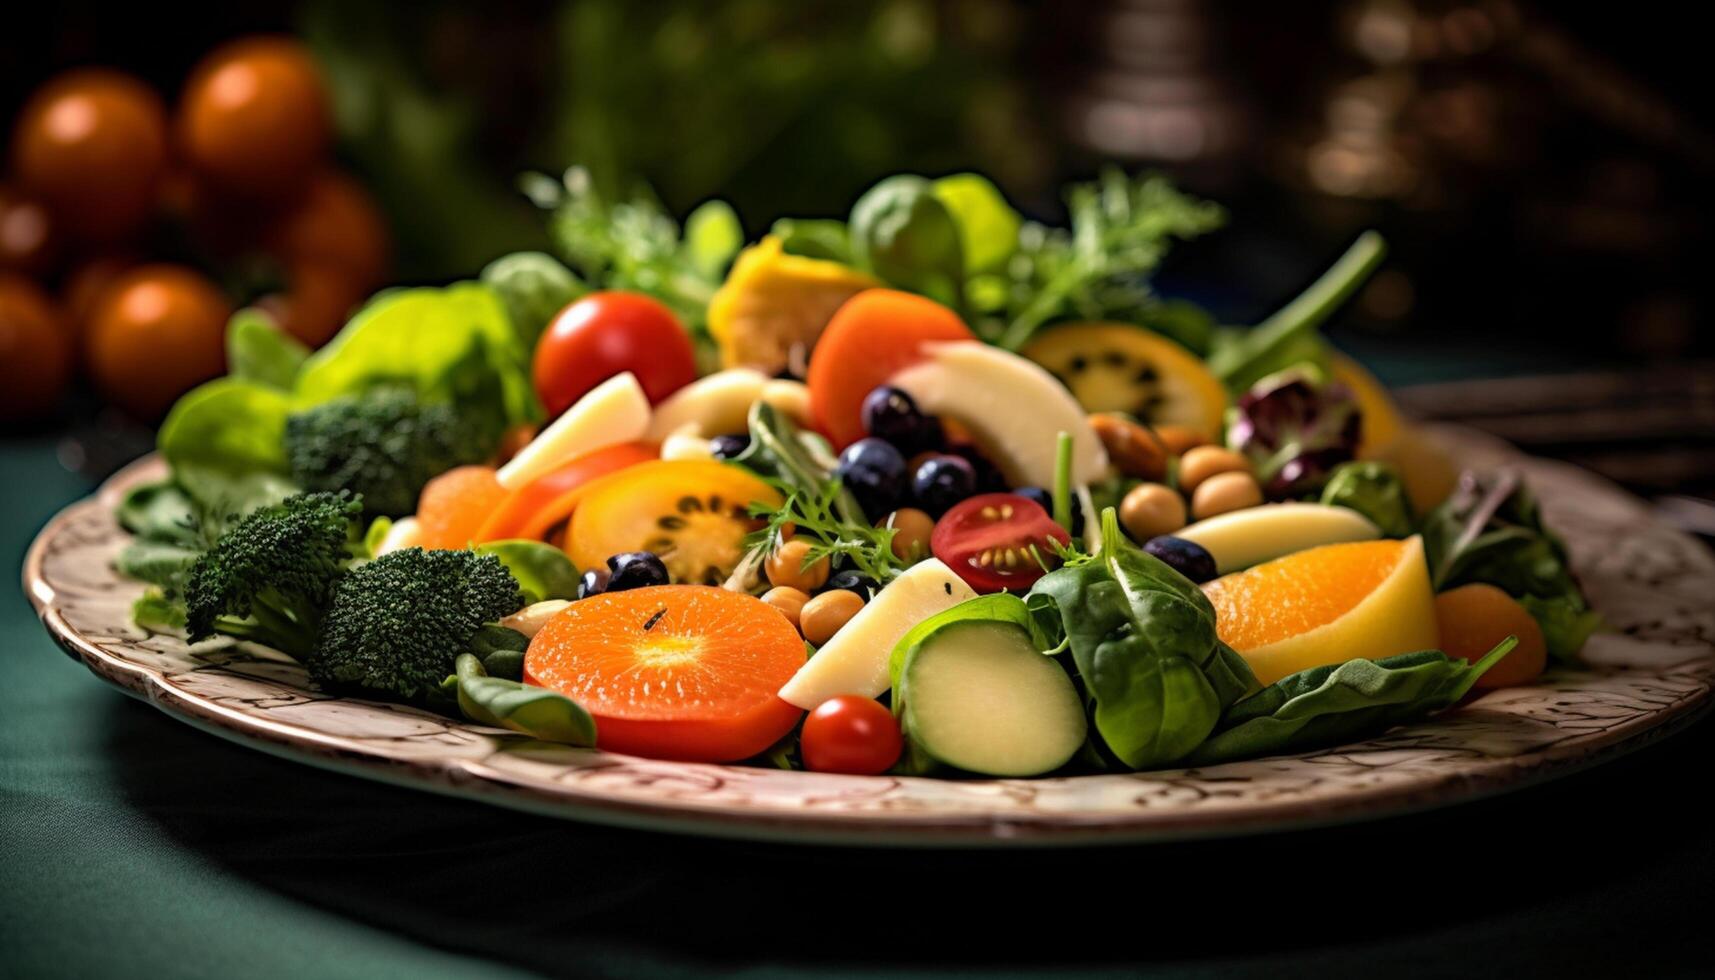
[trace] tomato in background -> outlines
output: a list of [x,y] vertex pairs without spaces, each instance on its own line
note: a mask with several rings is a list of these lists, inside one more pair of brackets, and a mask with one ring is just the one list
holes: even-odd
[[127,253],[109,253],[86,260],[74,266],[64,278],[60,295],[60,302],[69,332],[75,346],[81,349],[85,346],[89,321],[100,299],[107,289],[125,273],[140,264],[139,258]]
[[225,369],[224,332],[233,309],[225,296],[205,276],[185,267],[159,264],[142,266],[124,274],[101,293],[88,322],[85,356],[93,381],[108,399],[142,419],[158,419],[176,398],[195,385],[220,375]]
[[889,289],[870,289],[853,296],[836,311],[812,351],[806,379],[816,424],[839,450],[866,436],[860,410],[865,397],[899,371],[922,359],[921,346],[927,342],[971,340],[976,338],[952,310],[924,297]]
[[971,497],[952,507],[936,524],[931,536],[931,552],[980,594],[1028,587],[1045,573],[1041,563],[1050,561],[1054,552],[1048,539],[1067,545],[1071,537],[1038,503],[1016,494],[993,493]]
[[382,284],[386,275],[390,249],[389,234],[383,216],[367,190],[351,176],[334,171],[325,171],[314,178],[298,199],[284,210],[264,235],[264,249],[288,265],[319,265],[344,277],[355,290],[365,295]]
[[42,202],[7,184],[0,184],[0,272],[14,272],[40,278],[52,272],[60,255],[61,245],[55,220]]
[[0,421],[10,422],[43,416],[51,411],[70,379],[73,366],[72,345],[49,297],[33,283],[19,275],[0,271]]
[[857,695],[843,695],[825,701],[805,718],[799,745],[806,767],[813,771],[859,775],[879,775],[892,767],[902,753],[903,741],[899,726],[889,709],[873,699]]
[[255,305],[269,313],[281,330],[312,348],[320,348],[340,330],[369,291],[355,286],[343,272],[332,266],[319,263],[299,263],[289,267],[286,274],[287,284],[281,291],[261,297]]
[[686,330],[666,307],[650,297],[634,293],[611,291],[591,293],[567,306],[550,323],[539,340],[534,355],[533,374],[536,389],[551,419],[559,415],[595,386],[625,371],[634,373],[651,403],[656,404],[697,378],[694,349]]
[[69,237],[102,243],[121,240],[139,231],[151,214],[167,159],[167,122],[161,99],[138,79],[107,69],[80,69],[62,74],[37,89],[19,116],[13,135],[12,160],[15,177],[25,190],[45,201]]
[[180,154],[198,175],[229,196],[251,199],[281,199],[304,187],[328,152],[332,138],[331,106],[322,74],[307,50],[298,41],[281,37],[250,37],[230,43],[212,52],[194,70],[182,96],[176,134]]

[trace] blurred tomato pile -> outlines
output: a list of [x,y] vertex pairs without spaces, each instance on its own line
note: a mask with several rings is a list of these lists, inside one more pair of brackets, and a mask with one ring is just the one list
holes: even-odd
[[238,305],[256,305],[271,313],[283,329],[314,347],[332,337],[353,307],[385,280],[390,245],[383,219],[364,187],[332,166],[332,112],[323,75],[305,49],[290,38],[251,37],[218,47],[191,71],[171,112],[161,95],[130,75],[103,68],[75,69],[52,78],[32,93],[15,118],[6,175],[0,177],[0,422],[49,414],[81,368],[102,397],[145,422],[157,419],[186,389],[223,373],[225,322]]

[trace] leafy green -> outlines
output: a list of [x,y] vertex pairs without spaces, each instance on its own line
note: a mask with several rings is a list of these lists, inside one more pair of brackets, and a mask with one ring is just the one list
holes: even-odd
[[974,173],[948,175],[933,182],[931,191],[953,216],[958,230],[966,272],[973,274],[988,272],[999,268],[1016,252],[1022,220],[997,188],[987,177]]
[[[834,465],[831,452],[819,435],[804,432],[773,405],[759,400],[752,405],[746,418],[750,441],[746,450],[732,460],[788,492],[798,492],[808,495],[821,494],[831,477]],[[864,514],[856,499],[846,492],[836,492],[830,506],[842,522],[866,525]]]
[[183,603],[166,595],[161,588],[151,588],[132,605],[132,619],[139,627],[158,632],[177,632],[186,628],[186,615]]
[[554,257],[538,251],[523,251],[505,255],[488,264],[481,272],[481,281],[493,289],[505,306],[510,320],[524,349],[532,351],[543,330],[561,310],[587,291],[587,287]]
[[1516,637],[1509,637],[1473,665],[1432,650],[1371,660],[1356,659],[1294,673],[1233,704],[1222,716],[1216,732],[1183,761],[1188,765],[1204,765],[1338,744],[1378,734],[1396,725],[1416,720],[1457,703],[1480,677],[1518,643]]
[[527,604],[553,599],[576,599],[580,573],[563,550],[541,541],[521,539],[507,539],[480,544],[473,549],[479,554],[494,554],[512,574],[525,596]]
[[877,183],[854,203],[849,224],[853,253],[859,267],[894,285],[924,294],[953,308],[962,308],[965,267],[960,227],[928,179],[916,175],[897,174]]
[[1405,538],[1415,533],[1416,526],[1402,480],[1394,466],[1377,461],[1353,461],[1335,468],[1320,497],[1320,504],[1345,507],[1367,517],[1388,538]]
[[855,261],[849,232],[845,222],[835,219],[805,219],[783,218],[777,220],[770,229],[770,234],[781,239],[783,250],[789,254],[821,259],[852,265]]
[[473,635],[468,650],[479,659],[485,672],[492,676],[518,681],[522,680],[524,656],[528,649],[529,638],[517,630],[495,624],[486,624]]
[[199,547],[203,540],[198,528],[194,501],[174,482],[168,479],[137,485],[127,491],[116,509],[116,518],[120,526],[144,541],[176,544],[189,548]]
[[310,354],[309,348],[281,330],[267,314],[252,307],[237,312],[229,322],[226,337],[229,376],[288,392],[292,390],[298,372]]
[[114,561],[116,570],[127,577],[174,591],[182,589],[187,574],[201,552],[196,548],[145,540],[134,540],[124,547]]
[[1364,284],[1386,255],[1385,241],[1377,232],[1367,231],[1360,235],[1342,256],[1300,295],[1251,330],[1220,333],[1208,357],[1209,367],[1234,395],[1246,391],[1263,378],[1306,364],[1325,366],[1327,351],[1317,331],[1320,325]]
[[548,689],[488,675],[477,655],[466,653],[456,658],[457,698],[460,709],[468,719],[479,723],[502,727],[542,740],[588,747],[596,743],[596,725],[594,719],[576,702]]
[[684,249],[686,262],[701,275],[711,280],[719,280],[744,244],[744,232],[738,216],[731,206],[724,201],[716,199],[703,203],[686,217],[684,231]]
[[1046,639],[1065,638],[1093,708],[1094,727],[1107,748],[1130,768],[1144,769],[1173,763],[1195,749],[1215,728],[1224,709],[1257,688],[1246,662],[1217,638],[1213,608],[1197,586],[1160,561],[1128,543],[1120,531],[1114,509],[1102,512],[1101,551],[1090,561],[1066,566],[1044,575],[1032,588],[1026,605]]
[[203,384],[178,400],[159,429],[158,448],[176,473],[187,466],[233,475],[262,471],[284,475],[288,469],[283,442],[286,420],[292,409],[291,397],[278,389],[237,378],[222,378]]
[[1565,595],[1546,598],[1527,594],[1517,599],[1537,622],[1543,633],[1548,653],[1557,660],[1563,662],[1575,660],[1589,638],[1604,626],[1603,616],[1587,607],[1579,596]]

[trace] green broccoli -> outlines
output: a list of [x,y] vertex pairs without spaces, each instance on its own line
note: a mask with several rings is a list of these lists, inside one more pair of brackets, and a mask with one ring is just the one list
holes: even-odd
[[421,402],[409,388],[377,388],[360,396],[340,398],[293,414],[287,418],[284,444],[292,475],[299,484],[310,490],[349,490],[361,495],[367,514],[394,517],[413,513],[423,486],[433,477],[456,466],[481,461],[494,453],[500,435],[487,421],[465,420],[451,404]]
[[279,503],[259,508],[237,522],[192,563],[184,579],[185,627],[192,642],[218,634],[263,643],[301,660],[314,650],[322,617],[358,544],[360,502],[347,493],[299,493]]
[[516,611],[526,603],[517,581],[497,557],[471,552],[411,548],[389,553],[356,567],[340,581],[322,623],[320,641],[305,662],[312,678],[326,688],[358,691],[409,701],[425,702],[454,671],[457,657],[473,649],[473,641],[484,626]]

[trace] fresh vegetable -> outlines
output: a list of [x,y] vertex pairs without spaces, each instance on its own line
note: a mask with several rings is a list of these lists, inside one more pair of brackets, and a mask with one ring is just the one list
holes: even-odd
[[1184,498],[1170,487],[1157,483],[1140,483],[1126,492],[1119,505],[1119,516],[1122,527],[1134,541],[1143,542],[1178,531],[1186,525],[1187,509]]
[[593,483],[601,477],[656,458],[654,451],[645,443],[623,442],[577,456],[511,491],[489,511],[472,540],[483,541],[511,538],[545,540],[551,532],[564,524]]
[[1515,648],[1479,678],[1475,689],[1485,690],[1527,683],[1541,673],[1547,663],[1547,648],[1543,631],[1528,610],[1497,587],[1483,583],[1473,583],[1446,591],[1436,597],[1435,606],[1441,648],[1452,658],[1475,663],[1502,640],[1510,636],[1518,640]]
[[813,592],[820,589],[828,580],[831,569],[831,562],[827,554],[818,552],[813,543],[805,538],[794,537],[775,546],[764,563],[764,570],[771,585],[795,588],[805,592]]
[[513,613],[527,604],[515,578],[496,555],[472,552],[413,548],[389,553],[356,566],[340,579],[322,620],[319,638],[310,657],[301,657],[313,680],[327,688],[408,701],[423,700],[454,672],[458,655],[468,652],[481,627]]
[[413,513],[424,485],[433,477],[456,466],[479,462],[492,454],[500,434],[485,418],[467,423],[450,404],[423,404],[409,388],[377,388],[361,396],[339,398],[288,416],[283,440],[292,478],[308,490],[349,490],[360,495],[368,514],[396,517]]
[[808,643],[815,646],[825,645],[846,626],[865,605],[864,599],[855,592],[834,587],[813,597],[800,609],[799,620],[800,632]]
[[1048,328],[1020,351],[1022,355],[1041,365],[1062,382],[1087,413],[1121,413],[1150,426],[1181,425],[1198,433],[1207,440],[1220,434],[1227,402],[1226,390],[1197,356],[1172,340],[1135,325],[1122,323],[1078,322]]
[[719,346],[722,365],[749,368],[770,375],[785,371],[802,374],[808,356],[836,311],[855,294],[881,284],[844,262],[789,253],[780,237],[771,234],[740,253],[729,276],[710,301],[708,309],[708,330]]
[[1176,536],[1199,545],[1212,555],[1221,574],[1237,571],[1297,552],[1328,544],[1376,539],[1382,536],[1379,528],[1355,510],[1318,504],[1288,502],[1264,505],[1223,514],[1190,525],[1176,532]]
[[1302,372],[1292,371],[1260,380],[1238,399],[1229,421],[1226,437],[1230,446],[1247,456],[1264,491],[1274,499],[1293,497],[1322,488],[1336,467],[1355,458],[1360,430],[1360,417],[1355,399],[1342,386],[1332,383],[1318,384]]
[[1263,684],[1304,669],[1349,659],[1359,649],[1381,656],[1436,648],[1438,634],[1421,539],[1415,536],[1404,541],[1376,540],[1325,545],[1296,553],[1217,579],[1202,588],[1214,607],[1219,638],[1241,654]]
[[853,256],[860,268],[893,285],[925,295],[955,309],[962,307],[965,266],[960,227],[927,178],[901,173],[878,182],[855,202],[849,224]]
[[498,483],[494,468],[486,466],[465,466],[452,469],[428,481],[423,490],[416,512],[421,547],[433,549],[463,549],[480,539],[482,530],[508,498],[508,491]]
[[178,397],[197,384],[219,376],[225,366],[224,335],[232,307],[212,282],[186,267],[153,264],[129,271],[103,293],[89,319],[85,356],[91,376],[106,397],[141,418],[159,418]]
[[1060,548],[1070,544],[1070,535],[1037,504],[1014,494],[987,494],[967,499],[952,508],[937,523],[930,541],[934,556],[956,572],[975,592],[984,593],[1027,588],[1044,574]]
[[72,342],[65,325],[47,296],[32,282],[10,273],[0,271],[0,419],[7,422],[46,415],[54,408],[71,377],[74,358]]
[[1050,486],[1054,478],[1054,457],[1057,433],[1070,432],[1074,446],[1072,480],[1083,485],[1101,480],[1107,465],[1106,452],[1081,407],[1049,373],[1034,363],[1009,352],[977,342],[926,344],[921,361],[896,373],[888,383],[909,393],[922,409],[965,426],[978,449],[1001,470],[1010,485]]
[[576,599],[579,580],[578,570],[561,550],[538,540],[492,540],[473,547],[473,552],[497,557],[516,582],[527,603],[532,604],[555,599]]
[[497,480],[509,490],[517,490],[574,460],[611,446],[643,440],[648,429],[650,410],[646,392],[634,374],[623,372],[598,384],[552,422],[498,471]]
[[1292,674],[1231,706],[1222,718],[1217,731],[1185,760],[1185,764],[1202,766],[1265,755],[1306,750],[1352,741],[1419,719],[1456,704],[1513,646],[1515,641],[1509,637],[1476,662],[1469,664],[1432,649],[1374,659],[1353,659]]
[[322,75],[307,51],[297,41],[280,37],[252,37],[233,42],[208,55],[193,71],[183,96],[177,135],[176,151],[197,173],[231,195],[242,198],[279,200],[302,186],[325,155],[332,138],[332,112]]
[[977,279],[977,289],[989,285],[994,280],[984,280],[980,275],[1001,269],[1017,250],[1022,220],[995,185],[984,176],[974,173],[959,173],[936,179],[931,184],[932,193],[946,208],[955,220],[966,272]]
[[912,566],[886,585],[827,643],[778,690],[781,698],[804,709],[812,709],[829,699],[846,693],[875,698],[889,688],[889,655],[900,639],[918,623],[977,595],[961,578],[939,560],[929,559]]
[[800,748],[806,767],[812,771],[861,775],[879,775],[892,767],[902,753],[903,741],[898,723],[888,709],[873,699],[850,695],[829,699],[807,715],[800,738]]
[[1199,483],[1192,495],[1190,508],[1192,518],[1200,521],[1224,514],[1256,507],[1264,503],[1263,493],[1255,478],[1249,472],[1227,472],[1217,474]]
[[464,653],[455,660],[458,705],[465,717],[478,723],[503,727],[542,740],[589,747],[597,743],[597,732],[595,720],[575,701],[544,688],[488,675],[481,660],[474,654]]
[[711,461],[659,461],[631,466],[593,483],[572,516],[568,540],[574,562],[584,568],[602,564],[610,554],[646,550],[660,555],[676,582],[718,585],[727,579],[746,552],[745,538],[756,526],[749,508],[755,504],[772,510],[782,503],[781,495],[772,487],[738,467]]
[[493,290],[505,306],[512,324],[525,348],[534,351],[543,332],[566,307],[586,292],[586,287],[558,260],[542,252],[526,251],[505,255],[488,264],[481,272],[480,280]]
[[1143,545],[1144,552],[1158,559],[1191,582],[1200,585],[1215,578],[1218,574],[1216,562],[1212,555],[1200,545],[1184,538],[1171,535],[1160,535],[1148,539]]
[[605,593],[575,602],[549,622],[530,643],[525,666],[527,682],[553,690],[582,704],[597,722],[598,746],[611,751],[674,759],[721,762],[741,760],[765,751],[796,725],[802,713],[774,693],[805,661],[804,643],[783,616],[754,597],[707,586],[673,585]]
[[1601,616],[1590,609],[1572,572],[1563,542],[1545,526],[1538,502],[1515,471],[1507,470],[1488,476],[1466,471],[1452,496],[1423,520],[1423,536],[1433,584],[1438,591],[1477,581],[1494,585],[1523,602],[1542,627],[1550,655],[1560,661],[1574,659],[1590,635],[1602,626]]
[[537,394],[550,417],[558,416],[604,382],[625,372],[635,375],[652,405],[660,402],[697,378],[695,354],[688,334],[669,309],[652,298],[638,293],[603,291],[585,295],[560,311],[545,329],[535,347],[533,374]]
[[811,354],[807,377],[816,425],[839,449],[865,436],[861,408],[868,395],[897,372],[926,358],[925,345],[939,341],[971,340],[974,336],[950,309],[925,298],[891,290],[876,289],[860,292],[837,309]]
[[297,376],[310,353],[306,346],[279,328],[271,318],[254,308],[239,310],[228,323],[225,338],[229,377],[289,392],[294,389]]
[[1402,538],[1414,532],[1416,524],[1404,486],[1396,470],[1388,464],[1375,461],[1348,462],[1335,468],[1320,497],[1322,505],[1348,508],[1364,516],[1387,537]]
[[894,713],[911,751],[907,769],[925,772],[939,763],[974,773],[1013,777],[1037,775],[1059,769],[1072,759],[1086,740],[1088,722],[1072,680],[1057,661],[1040,653],[1032,631],[1035,623],[1023,600],[1006,593],[972,599],[920,622],[897,643],[890,658]]
[[1119,530],[1116,512],[1111,507],[1102,512],[1100,549],[1093,559],[1072,563],[1046,575],[1033,586],[1027,604],[1042,632],[1066,640],[1093,711],[1094,728],[1105,748],[1130,768],[1141,769],[1171,764],[1194,750],[1215,728],[1224,709],[1255,689],[1257,682],[1244,660],[1216,636],[1216,611],[1196,585],[1158,559],[1129,544]]

